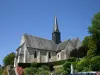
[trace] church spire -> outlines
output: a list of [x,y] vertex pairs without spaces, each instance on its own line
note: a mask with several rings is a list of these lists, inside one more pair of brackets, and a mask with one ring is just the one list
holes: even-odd
[[54,26],[52,36],[52,40],[56,43],[54,44],[59,44],[61,41],[60,32],[58,26],[57,19],[55,15],[54,20]]
[[53,32],[59,32],[58,24],[57,21],[57,17],[55,15],[54,20],[54,27]]

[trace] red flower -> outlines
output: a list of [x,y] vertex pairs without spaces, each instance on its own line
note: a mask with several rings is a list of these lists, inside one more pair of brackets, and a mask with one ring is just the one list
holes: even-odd
[[16,70],[17,70],[18,75],[23,75],[24,72],[22,67],[18,66]]

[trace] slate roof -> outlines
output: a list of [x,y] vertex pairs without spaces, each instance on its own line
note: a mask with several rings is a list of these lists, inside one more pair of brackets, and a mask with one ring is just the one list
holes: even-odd
[[[51,40],[46,39],[34,36],[25,34],[24,37],[25,35],[26,46],[32,48],[34,48],[42,50],[48,50],[57,51],[65,49],[66,46],[69,41],[70,41],[72,47],[73,46],[75,48],[77,48],[81,46],[81,41],[77,38],[70,40],[70,39],[60,43],[61,44],[56,45],[58,44],[56,44]],[[30,51],[32,51],[31,49]]]
[[30,35],[25,35],[26,43],[27,47],[35,48],[39,49],[50,50],[56,50],[57,44],[56,44],[51,40],[49,40],[42,38]]

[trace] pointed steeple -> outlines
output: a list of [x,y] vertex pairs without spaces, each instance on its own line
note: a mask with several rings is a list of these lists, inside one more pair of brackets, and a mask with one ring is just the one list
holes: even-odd
[[53,32],[59,32],[58,24],[57,21],[57,17],[55,15],[54,20],[54,25]]
[[56,43],[54,44],[59,44],[61,41],[60,32],[58,26],[57,19],[55,15],[54,22],[54,26],[52,36],[52,40]]

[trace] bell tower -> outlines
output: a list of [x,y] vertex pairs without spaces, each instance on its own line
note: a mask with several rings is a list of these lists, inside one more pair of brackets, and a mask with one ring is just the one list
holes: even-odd
[[56,43],[54,44],[59,44],[61,41],[60,31],[59,30],[57,21],[57,17],[55,15],[54,20],[54,25],[52,35],[52,40]]

